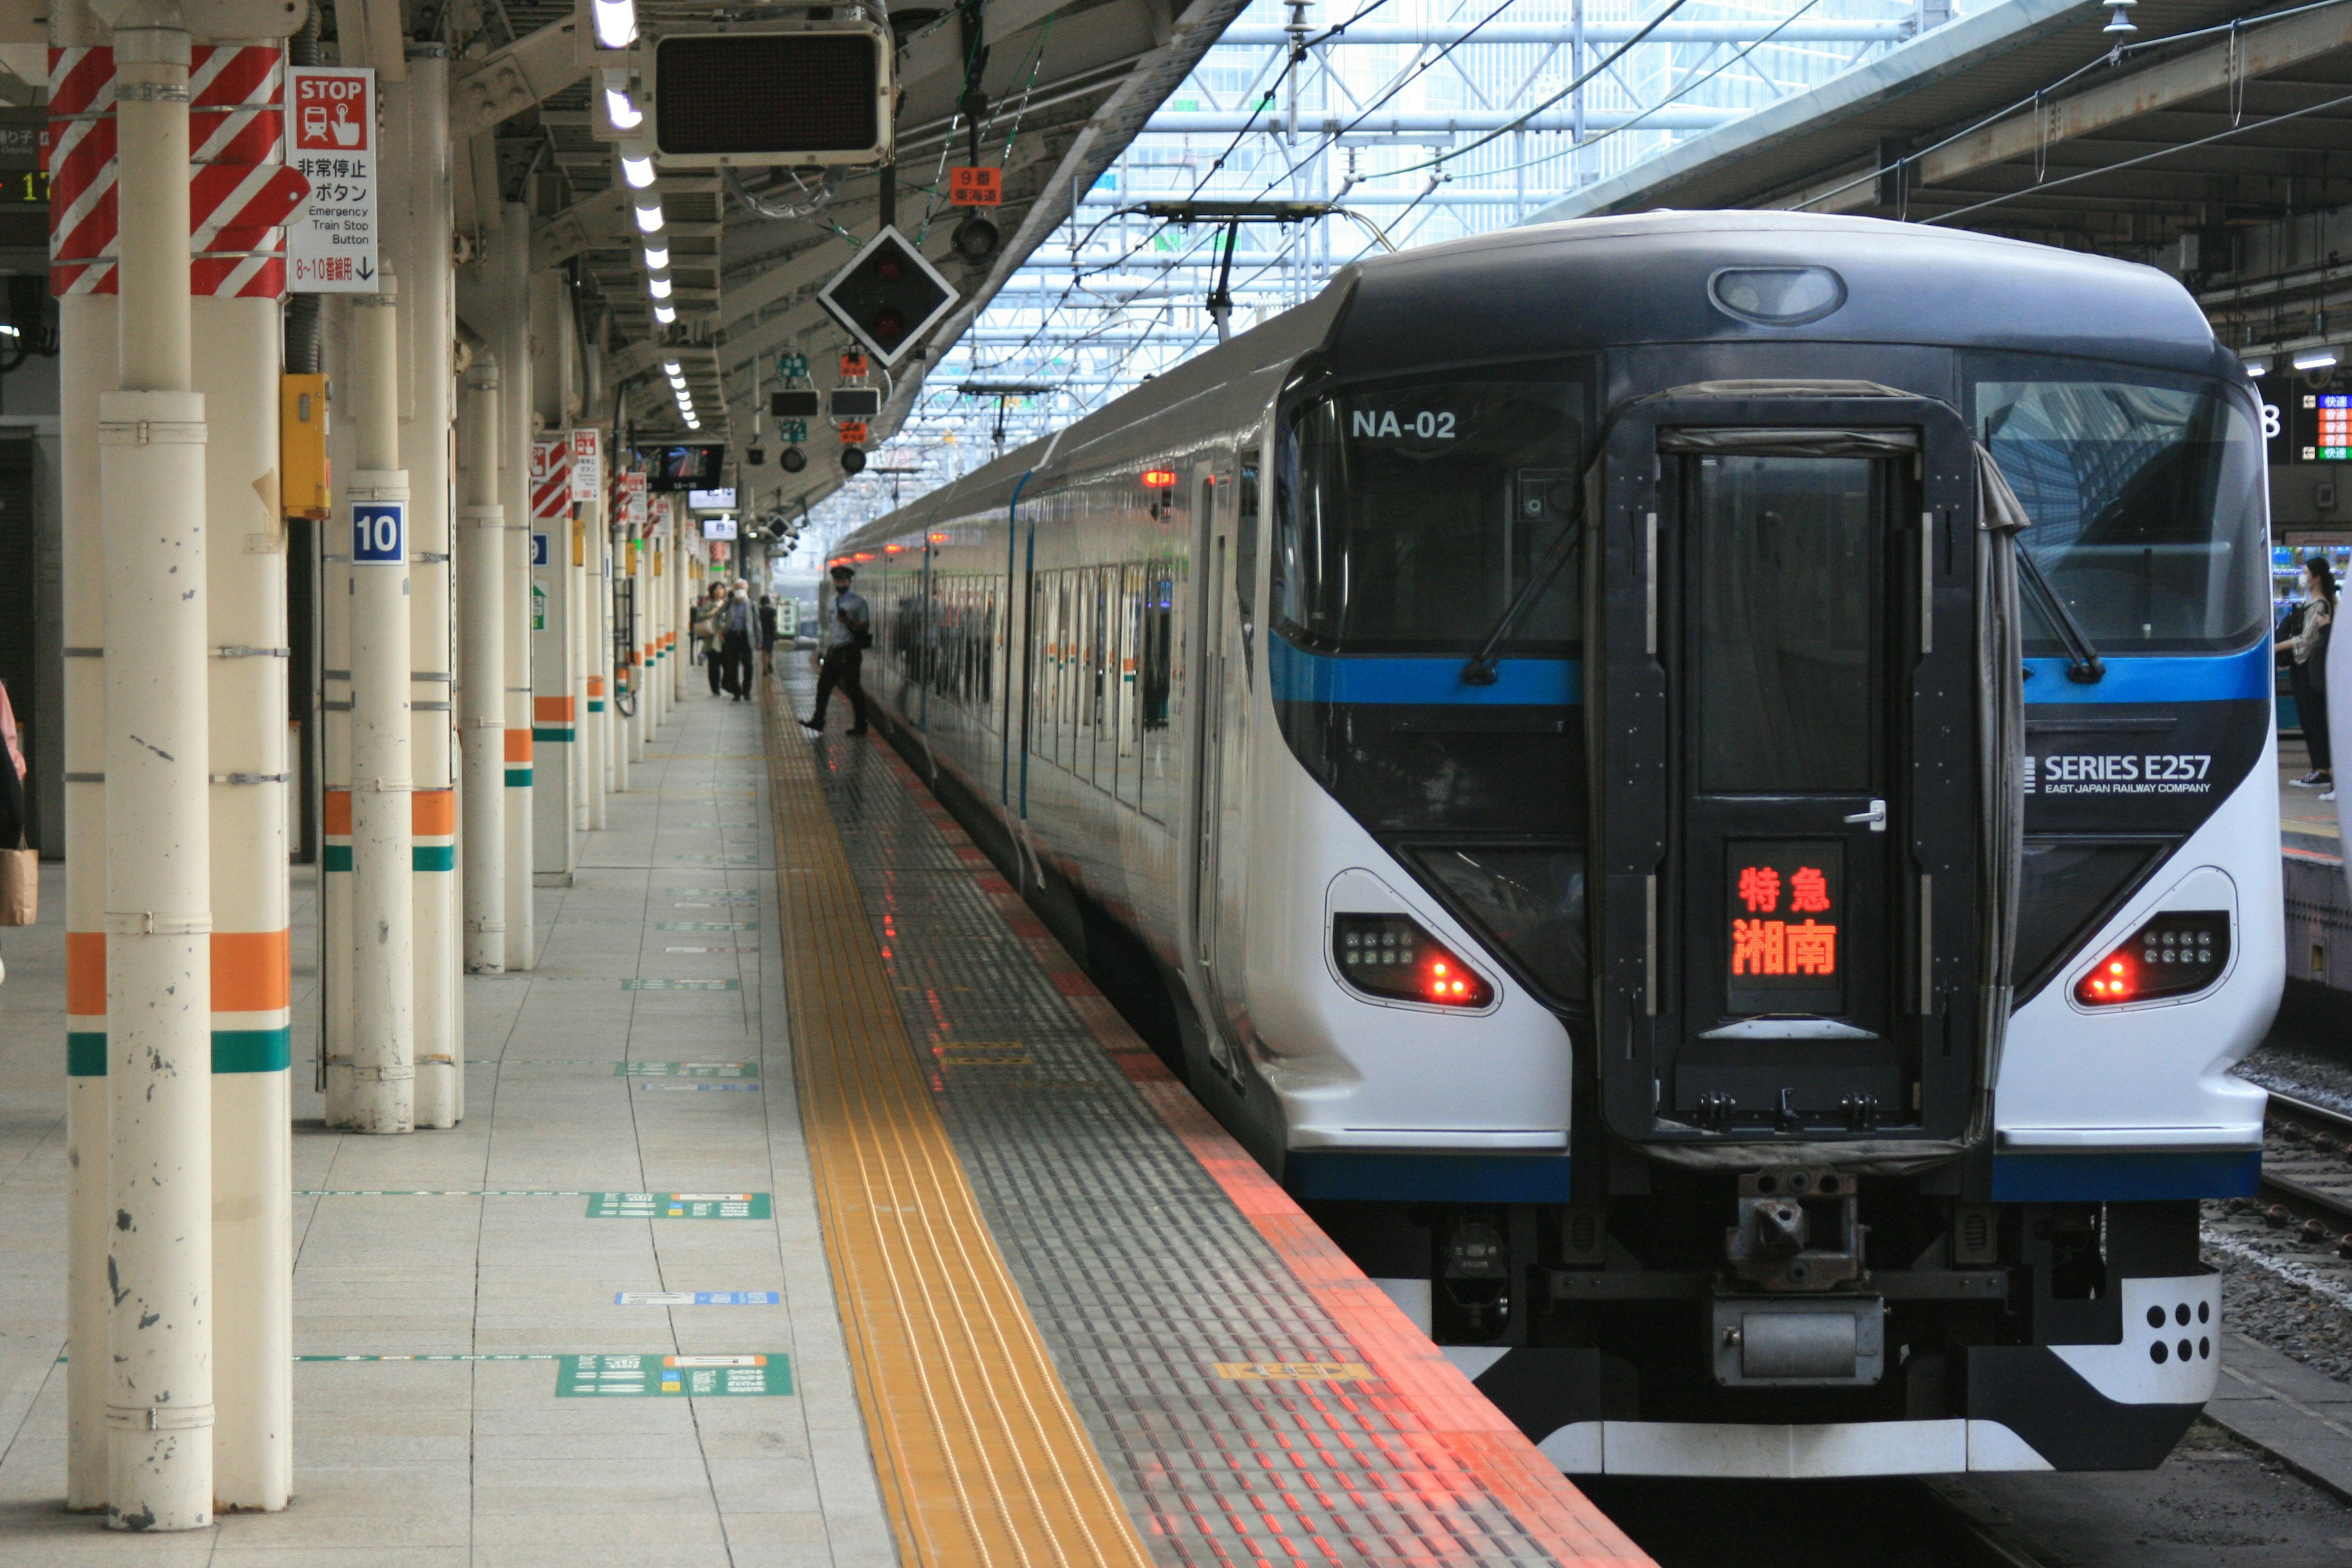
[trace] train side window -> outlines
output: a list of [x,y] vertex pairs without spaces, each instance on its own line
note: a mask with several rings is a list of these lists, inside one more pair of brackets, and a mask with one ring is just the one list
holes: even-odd
[[1255,611],[1255,583],[1259,535],[1259,471],[1255,463],[1245,462],[1240,466],[1236,501],[1234,563],[1235,594],[1245,680],[1252,675]]

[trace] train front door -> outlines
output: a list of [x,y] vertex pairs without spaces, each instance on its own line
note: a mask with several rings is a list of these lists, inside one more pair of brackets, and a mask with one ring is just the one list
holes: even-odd
[[1638,443],[1629,495],[1611,495],[1609,555],[1631,569],[1604,584],[1601,745],[1625,753],[1600,773],[1602,841],[1611,862],[1603,945],[1628,1045],[1602,1098],[1612,1126],[1645,1140],[1756,1141],[1948,1135],[1970,1109],[1975,932],[1974,522],[1966,430],[1944,405],[1907,397],[1857,395],[1800,402],[1719,397],[1647,405],[1638,430],[1612,433],[1612,473],[1625,442]]

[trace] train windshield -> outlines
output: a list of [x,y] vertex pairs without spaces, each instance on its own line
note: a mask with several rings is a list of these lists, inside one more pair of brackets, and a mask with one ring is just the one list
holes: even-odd
[[1308,405],[1292,422],[1294,474],[1287,474],[1272,576],[1277,622],[1295,641],[1327,651],[1362,653],[1472,653],[1535,574],[1550,567],[1549,584],[1521,617],[1505,655],[1563,658],[1579,633],[1578,567],[1552,552],[1579,518],[1589,422],[1590,384],[1551,369],[1522,378],[1497,374],[1340,393]]
[[[2219,652],[2242,647],[2264,623],[2268,567],[2263,552],[2262,454],[2251,416],[2214,383],[2157,376],[2118,366],[2076,365],[2016,356],[1971,358],[1972,424],[2032,521],[2020,540],[2084,630],[2103,653]],[[2029,653],[2062,652],[2053,630],[2030,616],[2025,626]]]

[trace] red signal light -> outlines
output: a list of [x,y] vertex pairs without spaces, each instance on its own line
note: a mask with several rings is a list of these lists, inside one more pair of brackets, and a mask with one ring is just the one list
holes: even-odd
[[862,563],[871,562],[875,557],[871,552],[860,552],[855,554],[853,558],[856,562]]
[[2168,911],[2154,917],[2078,980],[2073,993],[2079,1005],[2098,1006],[2188,996],[2217,985],[2230,967],[2231,919],[2226,910]]
[[929,542],[935,544],[942,544],[949,542],[949,536],[944,532],[933,532],[929,535]]
[[895,542],[885,546],[884,553],[888,554],[896,554],[901,552],[905,547]]
[[1144,471],[1141,477],[1141,482],[1146,489],[1172,489],[1178,481],[1178,476],[1171,470],[1156,468]]
[[1351,987],[1377,998],[1454,1007],[1482,1007],[1493,1001],[1493,987],[1417,921],[1402,915],[1340,914],[1333,917],[1332,954],[1341,975]]

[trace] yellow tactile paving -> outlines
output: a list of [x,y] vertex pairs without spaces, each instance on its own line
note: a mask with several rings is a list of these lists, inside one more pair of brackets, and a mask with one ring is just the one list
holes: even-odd
[[782,942],[794,1057],[825,1247],[884,1498],[907,1564],[1146,1568],[1150,1560],[1115,1492],[987,1228],[918,1066],[806,743],[785,742],[765,682]]

